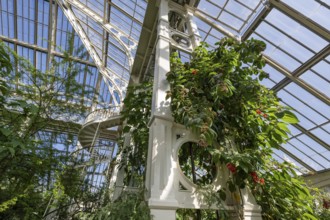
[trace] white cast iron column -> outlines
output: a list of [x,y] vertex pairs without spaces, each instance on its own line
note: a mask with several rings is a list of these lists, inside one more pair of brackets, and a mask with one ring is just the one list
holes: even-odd
[[168,11],[168,0],[159,0],[159,6],[158,23],[155,62],[152,107],[152,116],[149,124],[150,126],[147,173],[146,186],[148,193],[148,203],[154,220],[175,220],[175,214],[178,204],[175,198],[174,187],[174,177],[176,168],[176,164],[171,156],[172,142],[172,131],[173,119],[171,115],[170,105],[170,101],[165,99],[166,93],[170,88],[165,76],[170,70],[170,41],[169,34]]
[[193,49],[199,46],[201,41],[201,37],[199,33],[197,25],[193,19],[194,15],[192,14],[194,13],[192,8],[187,5],[185,5],[187,13],[187,20],[188,32],[190,36]]

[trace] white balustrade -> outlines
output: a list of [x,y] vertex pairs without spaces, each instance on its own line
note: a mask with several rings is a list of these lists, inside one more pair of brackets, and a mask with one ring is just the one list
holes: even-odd
[[85,124],[92,122],[100,122],[110,118],[114,116],[119,116],[120,114],[120,110],[121,110],[120,106],[114,106],[109,108],[103,109],[97,109],[94,111],[88,114],[85,120]]

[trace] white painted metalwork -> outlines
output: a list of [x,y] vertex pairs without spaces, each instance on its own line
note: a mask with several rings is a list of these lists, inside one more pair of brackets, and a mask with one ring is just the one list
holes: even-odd
[[[181,171],[178,159],[178,153],[181,146],[187,142],[196,142],[197,136],[182,126],[173,122],[170,105],[170,100],[166,100],[166,93],[169,89],[169,84],[166,79],[166,75],[170,70],[170,51],[172,47],[178,47],[175,42],[173,46],[171,31],[168,18],[169,8],[169,0],[161,0],[158,13],[158,27],[155,51],[155,60],[153,92],[151,119],[149,123],[149,141],[147,162],[146,185],[148,202],[152,215],[155,220],[175,220],[175,212],[177,208],[203,209],[204,208],[208,209],[204,196],[197,191],[197,186],[190,181]],[[261,220],[261,208],[256,203],[251,193],[247,190],[241,190],[244,208],[243,209],[243,215],[245,219]],[[228,177],[228,170],[217,170],[219,171],[211,187],[216,191],[226,184]],[[223,203],[223,208],[233,215],[235,214],[233,203]],[[193,30],[188,31],[194,34],[190,36],[182,33],[180,36],[184,36],[188,38],[191,47],[191,39],[196,40],[194,35],[198,34]],[[180,190],[180,184],[182,184],[186,190]],[[211,206],[211,209],[217,209],[217,206]],[[192,21],[190,28],[195,27]],[[194,45],[198,44],[195,41]]]
[[[117,105],[119,104],[116,99],[115,96],[115,92],[117,92],[121,100],[123,99],[122,92],[127,88],[119,88],[112,78],[110,73],[109,72],[103,65],[103,63],[101,59],[97,54],[97,53],[93,47],[91,42],[83,30],[81,26],[77,23],[77,19],[74,14],[70,8],[70,5],[65,1],[67,0],[56,0],[56,1],[61,8],[75,30],[80,37],[90,55],[93,59],[99,71],[103,76],[104,78],[109,80],[112,84],[113,87],[109,86],[109,90],[112,95],[113,99],[113,102]],[[104,81],[107,82],[107,80]]]
[[105,109],[97,109],[92,112],[89,113],[86,118],[84,124],[87,124],[93,122],[98,122],[106,120],[110,118],[111,117],[116,116],[120,116],[121,106],[113,106]]
[[[90,18],[91,18],[104,28],[103,29],[107,31],[114,38],[119,42],[119,44],[125,48],[125,52],[129,60],[129,62],[130,68],[133,65],[134,59],[132,56],[131,51],[132,49],[136,49],[137,45],[137,44],[136,40],[129,36],[124,32],[114,25],[105,21],[102,17],[103,16],[98,15],[77,0],[64,0],[67,2],[71,5],[77,8],[85,14]],[[131,46],[127,46],[121,39],[121,37],[125,37],[130,40],[133,44]]]

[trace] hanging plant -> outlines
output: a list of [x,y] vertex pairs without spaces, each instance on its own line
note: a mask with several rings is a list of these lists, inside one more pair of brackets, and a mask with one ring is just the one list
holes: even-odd
[[[282,106],[275,93],[259,83],[259,81],[269,76],[261,69],[266,65],[261,53],[265,48],[265,43],[253,39],[240,43],[232,39],[225,38],[216,44],[216,49],[208,50],[208,45],[204,43],[195,49],[189,63],[182,63],[177,54],[173,54],[171,58],[171,70],[167,75],[171,90],[167,94],[167,98],[171,98],[171,108],[175,122],[183,124],[197,135],[199,139],[199,147],[205,148],[210,152],[214,163],[219,163],[227,167],[230,177],[227,183],[227,190],[234,192],[241,188],[250,187],[262,209],[264,219],[316,219],[313,210],[314,205],[312,197],[306,185],[298,176],[290,163],[281,164],[272,158],[272,148],[278,148],[284,143],[290,132],[287,126],[298,122],[298,120],[288,107]],[[222,200],[226,200],[223,191],[220,191]]]

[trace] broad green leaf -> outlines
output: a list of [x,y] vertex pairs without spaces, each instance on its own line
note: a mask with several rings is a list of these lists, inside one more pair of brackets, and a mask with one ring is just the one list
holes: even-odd
[[130,126],[125,126],[123,129],[123,133],[126,133],[130,131]]
[[230,192],[235,192],[236,191],[236,187],[234,183],[231,181],[226,182],[228,183],[228,188]]
[[283,110],[284,116],[280,119],[283,121],[291,124],[295,124],[299,122],[298,118],[294,115],[296,114],[294,114],[290,111],[286,110],[284,112]]
[[283,112],[277,112],[279,113],[275,113],[276,117],[280,118],[280,119],[284,117],[285,113]]
[[280,122],[277,124],[278,127],[284,131],[289,133],[290,131],[288,128],[286,123]]
[[8,149],[10,152],[13,157],[15,155],[15,151],[14,148],[10,147]]
[[310,220],[318,220],[315,216],[308,213],[304,213],[303,216]]
[[226,199],[226,193],[224,189],[220,189],[219,191],[219,195],[222,200],[225,201]]
[[10,135],[12,131],[10,129],[6,128],[0,128],[1,133],[6,136],[9,136]]
[[275,129],[275,132],[283,138],[285,139],[289,137],[288,136],[287,133],[282,130],[278,129]]

